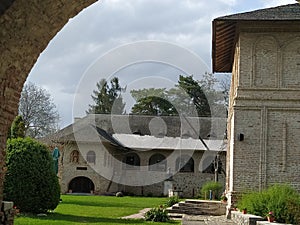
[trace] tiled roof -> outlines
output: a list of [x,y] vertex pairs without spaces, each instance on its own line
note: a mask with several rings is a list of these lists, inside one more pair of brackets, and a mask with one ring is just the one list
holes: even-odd
[[142,136],[168,137],[174,137],[193,138],[198,139],[199,135],[205,139],[208,138],[209,133],[211,135],[210,139],[223,139],[226,126],[226,118],[210,118],[188,117],[184,119],[176,116],[164,116],[158,117],[154,116],[122,115],[92,114],[90,114],[85,117],[77,120],[76,122],[65,128],[64,128],[57,133],[46,138],[49,139],[60,141],[84,141],[95,142],[99,141],[99,135],[95,133],[96,131],[101,135],[100,139],[105,139],[111,142],[110,138],[115,134],[133,134],[138,133]]
[[[244,23],[252,23],[253,26],[263,24],[261,23],[267,22],[286,23],[288,22],[293,23],[300,23],[300,3],[296,3],[292,4],[269,8],[242,13],[225,16],[217,18],[213,21],[212,53],[213,67],[213,72],[232,72],[232,69],[234,53],[235,44],[238,36],[238,26],[240,26]],[[300,25],[299,30],[300,32]]]
[[280,20],[278,21],[287,20],[300,20],[300,6],[299,2],[294,4],[285,5],[271,8],[262,9],[249,12],[235,14],[217,18],[217,19],[214,20],[260,20],[258,21],[267,20]]

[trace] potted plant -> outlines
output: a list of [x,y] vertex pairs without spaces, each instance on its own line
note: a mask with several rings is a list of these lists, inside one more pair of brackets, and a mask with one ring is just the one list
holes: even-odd
[[269,222],[274,222],[275,218],[274,213],[271,211],[270,210],[266,216]]
[[223,194],[220,198],[221,200],[221,202],[226,203],[228,199],[227,199],[226,195]]

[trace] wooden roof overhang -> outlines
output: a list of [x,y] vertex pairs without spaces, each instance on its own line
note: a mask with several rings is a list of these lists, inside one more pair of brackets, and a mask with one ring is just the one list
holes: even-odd
[[215,20],[214,19],[213,24],[212,56],[213,60],[213,72],[231,72],[232,68],[234,53],[234,47],[236,42],[237,34],[237,22],[235,21],[229,21]]
[[233,61],[234,57],[235,46],[238,39],[239,33],[243,27],[254,29],[257,31],[265,31],[267,27],[274,31],[287,31],[289,30],[300,31],[300,3],[292,4],[270,8],[252,11],[252,12],[241,13],[217,18],[212,22],[213,29],[212,30],[212,56],[213,72],[232,72]]

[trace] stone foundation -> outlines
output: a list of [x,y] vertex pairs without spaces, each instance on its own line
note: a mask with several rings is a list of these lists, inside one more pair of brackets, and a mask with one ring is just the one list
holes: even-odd
[[0,224],[3,225],[13,225],[14,223],[14,217],[16,213],[16,211],[13,207],[13,202],[2,201],[2,205],[0,214],[1,218]]
[[238,225],[257,225],[257,221],[262,221],[265,219],[259,216],[248,214],[242,214],[241,212],[237,211],[232,211],[231,214],[231,220],[237,224]]

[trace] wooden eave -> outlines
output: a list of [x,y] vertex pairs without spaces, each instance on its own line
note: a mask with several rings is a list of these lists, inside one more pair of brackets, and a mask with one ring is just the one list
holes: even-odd
[[213,72],[231,73],[234,59],[235,46],[238,39],[239,33],[243,31],[252,32],[300,32],[300,20],[236,20],[227,20],[215,19],[213,22],[212,52]]
[[214,20],[213,23],[213,33],[212,48],[213,68],[213,72],[231,72],[232,70],[233,61],[234,53],[234,48],[236,40],[237,32],[237,22],[235,21],[224,21]]

